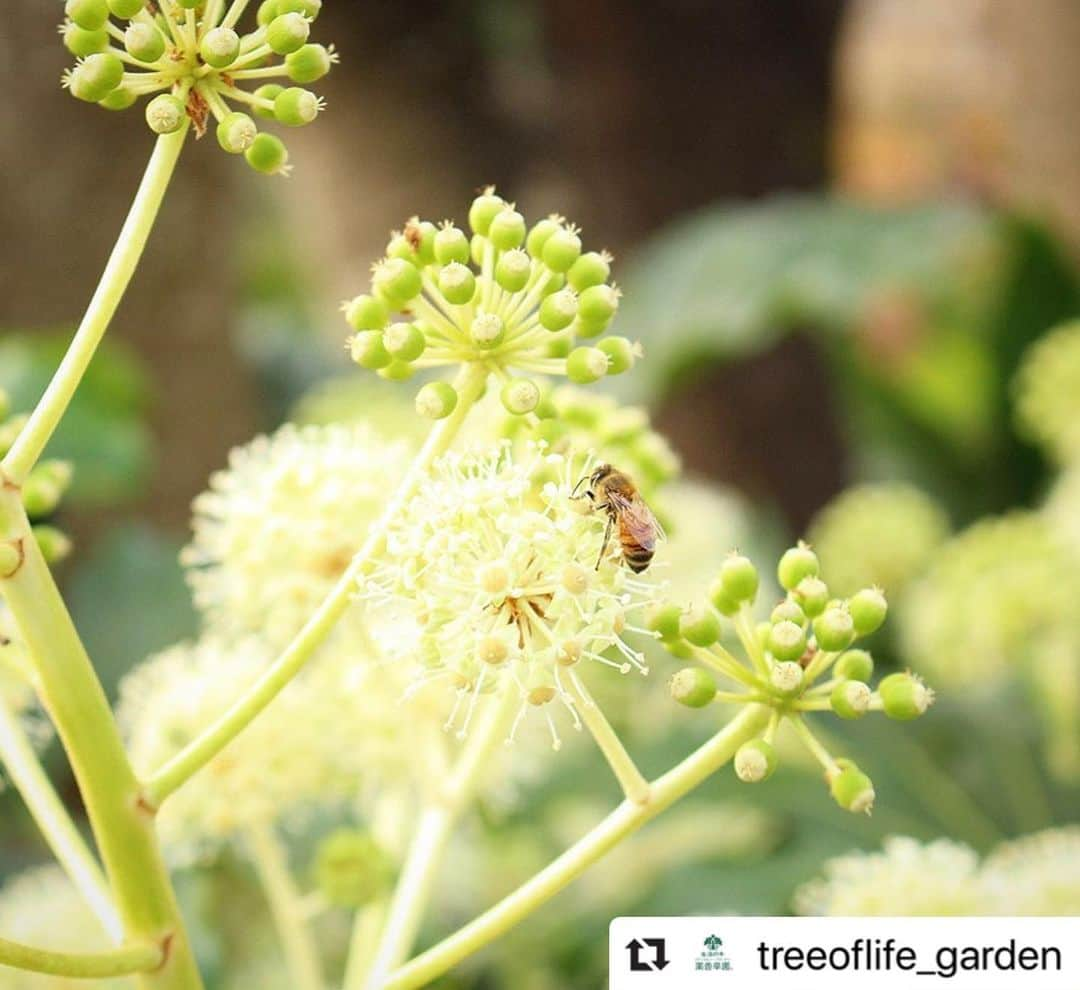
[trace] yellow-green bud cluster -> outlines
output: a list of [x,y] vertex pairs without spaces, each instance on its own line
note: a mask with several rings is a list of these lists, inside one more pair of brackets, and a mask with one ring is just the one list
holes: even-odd
[[1059,327],[1036,342],[1026,353],[1014,383],[1016,401],[1015,414],[1018,427],[1029,439],[1038,444],[1053,458],[1064,465],[1080,460],[1080,320],[1073,320]]
[[[354,332],[348,347],[355,362],[389,380],[406,381],[418,369],[482,363],[500,378],[503,407],[516,417],[538,412],[544,396],[535,376],[564,376],[581,385],[630,370],[641,351],[623,337],[601,337],[612,323],[618,307],[619,290],[609,282],[611,257],[601,252],[584,252],[577,228],[554,216],[530,226],[514,205],[487,189],[473,201],[468,213],[469,233],[448,220],[439,225],[415,217],[391,235],[384,258],[373,266],[370,290],[343,304],[344,316]],[[310,103],[285,91],[274,98],[277,105],[287,104],[301,116],[311,109]],[[433,401],[430,392],[417,405],[429,417],[455,404]],[[412,327],[410,346],[403,349],[392,346],[401,326]]]
[[[337,59],[333,48],[310,41],[311,27],[321,8],[320,0],[267,0],[258,8],[257,23],[246,34],[237,29],[246,3],[227,3],[223,0],[153,4],[140,0],[67,0],[61,32],[65,45],[78,62],[64,74],[63,83],[75,97],[114,110],[127,109],[143,96],[152,97],[144,112],[149,128],[159,136],[175,133],[191,124],[200,138],[213,120],[219,145],[230,154],[243,155],[254,171],[283,176],[289,172],[288,150],[277,136],[259,132],[251,113],[291,128],[312,122],[324,108],[321,98],[304,87],[325,76]],[[242,88],[248,81],[257,84],[253,92]]]

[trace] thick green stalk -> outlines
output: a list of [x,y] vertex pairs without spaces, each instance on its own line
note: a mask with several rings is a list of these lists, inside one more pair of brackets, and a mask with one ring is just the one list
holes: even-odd
[[588,834],[514,892],[451,936],[406,964],[377,986],[379,990],[414,990],[427,984],[496,939],[552,898],[612,848],[695,788],[732,758],[739,746],[757,736],[769,721],[769,708],[750,705],[719,733],[684,760],[653,783],[649,803],[642,805],[627,799]]
[[123,936],[123,928],[100,865],[87,846],[44,771],[18,718],[0,696],[0,760],[42,834],[58,861],[101,923],[106,933],[115,942],[119,943]]
[[98,953],[68,953],[40,949],[0,939],[0,966],[8,966],[37,973],[83,979],[101,979],[125,976],[145,972],[162,965],[164,954],[162,947],[156,944],[131,944]]
[[107,700],[46,563],[31,532],[17,486],[3,481],[0,490],[0,538],[19,550],[21,561],[14,571],[0,578],[0,592],[9,606],[23,640],[35,662],[41,699],[60,735],[78,783],[129,941],[151,942],[162,949],[167,959],[158,969],[140,976],[141,985],[149,990],[191,990],[202,987],[168,875],[157,844],[153,814],[145,804]]
[[364,544],[330,593],[280,657],[269,667],[251,689],[201,734],[153,775],[145,785],[146,798],[156,807],[211,760],[267,706],[300,670],[324,641],[351,603],[357,583],[374,556],[382,549],[389,527],[416,490],[432,462],[449,448],[469,410],[482,393],[488,374],[484,366],[468,366],[458,379],[459,402],[453,413],[435,426],[400,486],[370,530]]
[[0,468],[10,482],[21,483],[40,457],[66,410],[113,316],[134,273],[145,246],[184,143],[188,128],[187,121],[179,132],[159,137],[132,205],[90,304],[59,367],[41,399],[5,457]]

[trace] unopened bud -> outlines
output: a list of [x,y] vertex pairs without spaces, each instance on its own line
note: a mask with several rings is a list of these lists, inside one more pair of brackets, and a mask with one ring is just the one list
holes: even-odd
[[776,768],[777,760],[774,747],[764,739],[756,739],[744,744],[737,750],[733,762],[735,773],[740,780],[746,783],[759,783],[769,778]]
[[685,667],[677,672],[669,681],[670,696],[677,702],[691,708],[703,708],[714,700],[717,689],[715,680],[710,672],[700,667]]

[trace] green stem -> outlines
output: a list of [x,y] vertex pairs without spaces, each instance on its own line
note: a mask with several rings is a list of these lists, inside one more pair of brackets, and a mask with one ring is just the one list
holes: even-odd
[[39,949],[0,938],[0,966],[8,966],[41,974],[82,979],[104,979],[144,973],[162,965],[164,957],[163,946],[156,944],[133,944],[98,953],[69,953]]
[[388,900],[383,898],[364,906],[357,914],[350,943],[343,987],[347,990],[366,986],[377,949],[380,934],[385,924],[388,910]]
[[9,481],[19,484],[24,480],[41,455],[63,416],[110,322],[137,267],[184,143],[188,127],[186,122],[178,133],[159,137],[132,205],[94,295],[66,353],[44,394],[5,457],[0,468]]
[[211,760],[265,708],[301,669],[327,637],[351,603],[358,581],[374,556],[383,548],[388,528],[415,492],[433,461],[449,447],[469,410],[482,393],[488,373],[485,367],[469,365],[458,378],[459,402],[453,413],[434,427],[398,489],[370,531],[363,545],[333,589],[280,657],[268,668],[251,689],[201,734],[146,781],[145,792],[150,803],[156,807]]
[[582,681],[578,677],[574,683],[580,702],[576,709],[606,759],[626,798],[633,803],[643,805],[648,803],[650,795],[650,783],[644,776]]
[[61,865],[114,942],[122,941],[123,930],[102,869],[83,839],[44,771],[18,718],[0,695],[0,760],[42,834]]
[[0,592],[6,601],[36,667],[40,697],[58,731],[75,775],[128,938],[168,947],[166,963],[141,978],[142,986],[156,990],[191,990],[202,986],[156,837],[152,810],[145,804],[107,700],[51,574],[33,536],[15,484],[0,482],[0,535],[21,551],[21,562],[14,572],[0,580]]
[[466,958],[492,942],[557,894],[612,848],[695,788],[731,759],[739,746],[757,736],[768,722],[768,708],[753,706],[745,709],[717,735],[652,784],[651,800],[643,806],[626,800],[587,835],[514,892],[454,934],[397,970],[379,986],[379,990],[414,990],[432,981]]
[[271,827],[258,825],[248,831],[248,843],[255,868],[267,898],[284,953],[292,987],[296,990],[323,990],[324,985],[316,947],[300,908],[301,899],[290,872],[285,851]]

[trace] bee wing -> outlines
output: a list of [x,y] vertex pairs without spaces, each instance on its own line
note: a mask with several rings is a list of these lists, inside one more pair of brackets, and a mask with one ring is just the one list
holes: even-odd
[[639,545],[647,549],[653,549],[658,539],[664,539],[665,535],[657,519],[643,499],[635,495],[631,500],[620,499],[620,503],[622,524],[626,532],[634,538]]

